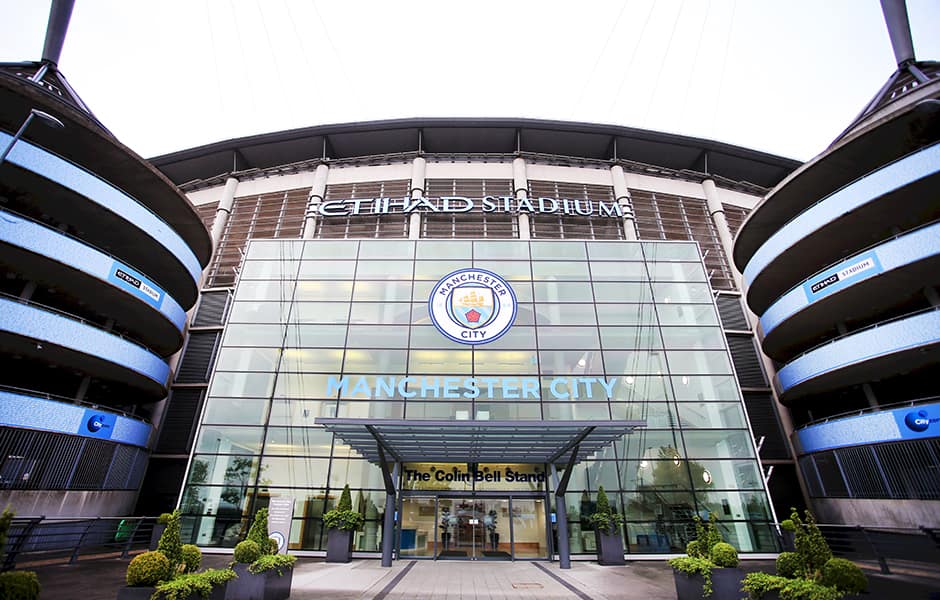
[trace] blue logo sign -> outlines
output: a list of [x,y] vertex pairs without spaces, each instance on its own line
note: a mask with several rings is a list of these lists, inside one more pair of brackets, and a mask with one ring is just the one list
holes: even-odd
[[927,410],[920,410],[908,413],[904,418],[904,422],[907,427],[913,431],[918,433],[926,431],[932,421],[937,421],[934,419],[930,419]]
[[443,335],[456,342],[469,345],[483,344],[496,340],[507,332],[514,322],[517,309],[517,301],[514,291],[504,279],[492,272],[476,268],[468,268],[452,272],[441,279],[432,290],[429,299],[429,311],[432,322]]
[[112,414],[99,412],[91,409],[86,409],[81,426],[84,431],[79,431],[78,433],[86,436],[110,439],[114,431],[114,428],[117,420],[117,416]]

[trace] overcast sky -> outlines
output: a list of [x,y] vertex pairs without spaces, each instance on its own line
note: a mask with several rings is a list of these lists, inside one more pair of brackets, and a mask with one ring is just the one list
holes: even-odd
[[[708,138],[804,160],[822,151],[872,97],[896,67],[878,0],[718,0],[534,1],[176,0],[77,0],[59,67],[96,115],[122,142],[147,157],[241,136],[328,123],[411,117],[530,117],[616,124]],[[49,3],[41,0],[0,0],[0,62],[40,59]],[[940,60],[940,0],[908,0],[915,50],[919,60]]]

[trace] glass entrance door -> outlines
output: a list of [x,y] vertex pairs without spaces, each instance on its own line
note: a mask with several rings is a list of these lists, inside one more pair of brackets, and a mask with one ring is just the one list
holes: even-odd
[[399,556],[473,560],[501,560],[543,558],[548,557],[548,544],[546,528],[546,516],[543,498],[524,497],[502,498],[480,497],[441,497],[416,495],[404,497],[402,502],[399,541]]

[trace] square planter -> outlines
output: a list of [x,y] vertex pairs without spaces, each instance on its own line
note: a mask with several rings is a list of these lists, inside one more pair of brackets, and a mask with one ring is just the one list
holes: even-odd
[[[129,586],[125,586],[118,589],[117,600],[149,600],[156,590],[155,587],[151,587],[137,586],[133,587]],[[209,596],[209,600],[225,600],[226,596],[226,586],[214,586]],[[202,600],[202,597],[197,593],[188,596],[187,600]]]
[[257,574],[251,573],[248,569],[249,565],[239,563],[233,566],[238,578],[228,581],[224,597],[225,600],[286,600],[290,595],[292,581],[293,569],[289,568],[283,570],[284,575],[278,575],[277,569]]
[[326,562],[333,562],[348,563],[351,559],[353,540],[353,532],[336,528],[331,528],[328,532],[327,549]]
[[[713,593],[707,597],[713,600],[738,600],[747,598],[746,592],[741,591],[742,581],[745,575],[743,570],[738,568],[714,568],[711,573]],[[704,579],[699,575],[691,575],[674,570],[674,578],[678,600],[699,600],[705,598],[703,591]]]
[[623,542],[618,532],[614,534],[606,534],[599,531],[595,530],[595,534],[596,550],[599,564],[607,566],[614,565],[625,565]]

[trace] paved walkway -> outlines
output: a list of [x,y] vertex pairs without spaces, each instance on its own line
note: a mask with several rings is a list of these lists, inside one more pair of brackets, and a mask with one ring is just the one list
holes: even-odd
[[[478,600],[528,599],[547,600],[674,600],[676,596],[671,569],[664,561],[639,561],[616,567],[602,567],[592,562],[573,562],[570,570],[559,570],[558,563],[530,562],[396,561],[392,568],[382,568],[378,560],[357,560],[347,564],[332,564],[313,559],[300,559],[294,571],[291,600],[428,600]],[[89,559],[71,565],[21,566],[37,571],[42,587],[41,598],[45,600],[71,599],[79,597],[83,600],[113,600],[123,584],[128,560],[116,558]],[[863,564],[870,580],[870,599],[908,600],[940,598],[940,570],[908,569],[899,568],[893,575],[883,576],[869,565]],[[203,567],[222,567],[231,560],[230,555],[204,555]],[[748,571],[756,570],[773,571],[773,561],[746,561],[741,565]]]

